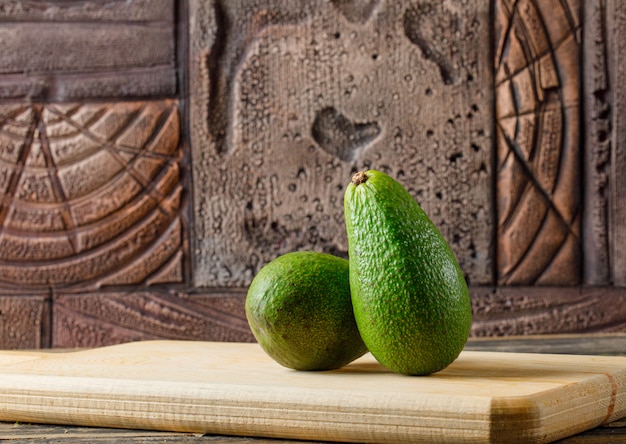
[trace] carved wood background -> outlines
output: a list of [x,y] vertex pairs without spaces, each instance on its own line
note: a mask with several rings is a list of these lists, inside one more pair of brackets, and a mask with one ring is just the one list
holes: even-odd
[[280,254],[304,248],[347,256],[342,204],[343,190],[353,171],[370,167],[385,170],[406,185],[448,239],[470,283],[475,319],[472,333],[477,336],[626,329],[626,231],[624,95],[626,8],[617,0],[487,0],[476,2],[413,0],[314,0],[309,2],[224,0],[140,0],[34,1],[0,0],[0,227],[0,348],[93,346],[153,338],[252,341],[243,311],[246,288],[259,267]]
[[496,103],[497,188],[498,240],[498,284],[575,285],[580,282],[581,243],[580,238],[581,197],[580,152],[580,63],[581,31],[579,2],[541,1],[500,1],[495,3],[495,49],[494,56]]
[[[262,10],[253,2],[215,1],[212,7],[210,2],[191,2],[190,104],[195,226],[194,285],[200,287],[240,287],[248,285],[259,266],[287,251],[305,248],[345,255],[347,248],[343,216],[343,191],[353,172],[374,165],[400,179],[415,195],[452,245],[471,284],[491,284],[494,264],[490,251],[493,231],[491,175],[492,101],[489,51],[477,50],[490,39],[488,2],[449,7],[441,3],[369,2],[278,2]],[[227,29],[237,18],[238,40]]]

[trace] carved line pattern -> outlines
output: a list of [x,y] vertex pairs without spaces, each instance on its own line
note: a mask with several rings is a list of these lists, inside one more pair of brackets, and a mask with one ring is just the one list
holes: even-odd
[[180,219],[182,188],[179,166],[182,151],[179,145],[179,118],[177,101],[165,100],[106,104],[61,104],[5,105],[0,108],[0,289],[40,289],[78,286],[82,288],[124,284],[175,282],[182,280],[183,233]]
[[580,241],[579,129],[579,26],[578,9],[573,2],[521,0],[517,1],[501,0],[496,2],[495,21],[496,32],[495,77],[497,140],[498,284],[513,284],[576,285],[579,279]]

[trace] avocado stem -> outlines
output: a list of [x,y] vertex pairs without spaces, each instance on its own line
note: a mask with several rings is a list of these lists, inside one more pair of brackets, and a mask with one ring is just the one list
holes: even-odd
[[351,180],[354,185],[357,186],[367,181],[368,177],[365,172],[360,171],[354,174]]

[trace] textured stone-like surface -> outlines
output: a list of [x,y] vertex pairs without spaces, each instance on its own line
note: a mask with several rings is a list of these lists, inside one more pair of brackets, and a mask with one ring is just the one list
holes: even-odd
[[582,220],[583,236],[583,278],[586,285],[607,285],[611,283],[609,236],[609,191],[611,143],[612,128],[611,119],[611,88],[609,81],[607,50],[609,35],[608,31],[606,1],[585,2],[583,43],[584,59],[583,67],[584,137],[584,173],[583,216]]
[[45,99],[53,101],[83,99],[87,97],[113,97],[171,95],[176,93],[175,0],[156,0],[150,3],[143,0],[120,1],[116,0],[90,0],[79,2],[33,1],[8,1],[0,3],[0,42],[0,97],[11,98]]
[[244,305],[245,297],[241,295],[223,294],[208,294],[194,295],[135,291],[130,292],[59,295],[53,298],[52,347],[92,347],[139,340],[165,339],[252,342],[253,338],[245,318]]
[[580,282],[581,243],[580,236],[581,201],[580,152],[580,31],[579,2],[524,0],[520,1],[496,0],[495,5],[495,69],[497,168],[497,267],[499,284],[575,285]]
[[118,22],[129,21],[149,22],[158,21],[172,21],[174,0],[94,0],[66,1],[62,2],[54,0],[1,0],[0,5],[0,17],[17,21],[42,21],[49,20],[63,22],[114,21]]
[[0,296],[0,349],[36,349],[49,346],[50,336],[50,302],[45,296],[39,296],[21,295],[19,296]]
[[118,103],[23,105],[6,104],[0,106],[0,291],[26,288],[41,289],[68,286],[96,287],[102,285],[143,283],[147,279],[153,282],[180,282],[183,276],[182,267],[183,233],[181,215],[182,181],[179,164],[182,152],[179,142],[179,124],[178,101],[163,100]]
[[626,3],[615,0],[607,0],[607,16],[609,33],[609,41],[608,56],[611,64],[610,83],[614,85],[613,98],[612,123],[613,129],[611,145],[610,170],[610,196],[611,208],[610,218],[611,276],[614,284],[622,287],[626,287],[626,165],[626,113],[626,41]]
[[492,283],[492,246],[493,236],[491,176],[492,81],[489,54],[489,2],[370,1],[366,2],[208,1],[190,1],[190,122],[195,213],[194,282],[196,286],[245,286],[263,264],[280,254],[297,249],[310,249],[344,255],[347,250],[343,214],[343,192],[353,172],[370,167],[382,170],[399,179],[422,205],[451,244],[471,283]]

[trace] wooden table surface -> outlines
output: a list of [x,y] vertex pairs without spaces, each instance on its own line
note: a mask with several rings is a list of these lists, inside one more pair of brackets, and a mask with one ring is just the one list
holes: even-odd
[[[233,444],[298,443],[307,443],[303,441],[278,440],[243,437],[236,437],[136,430],[112,429],[0,422],[0,440],[8,440],[15,443],[20,442],[28,443],[36,441],[50,443],[58,442],[71,443],[165,443],[169,442],[190,443],[229,443]],[[579,354],[626,355],[626,333],[610,334],[561,335],[496,338],[471,338],[466,347],[467,350]],[[565,444],[626,443],[626,418],[605,426],[599,427],[581,434],[558,441],[558,443]]]

